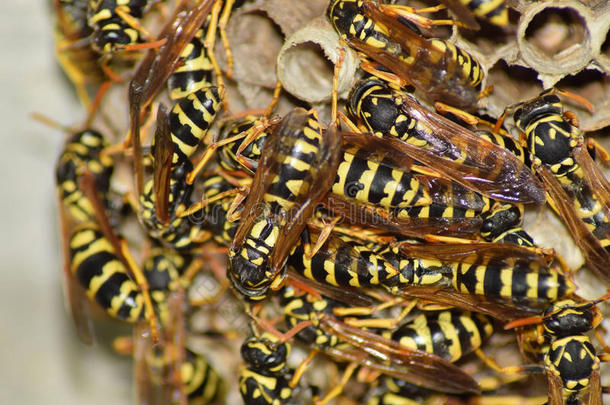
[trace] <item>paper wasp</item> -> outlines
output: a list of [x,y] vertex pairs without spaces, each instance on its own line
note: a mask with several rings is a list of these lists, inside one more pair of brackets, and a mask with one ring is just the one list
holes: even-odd
[[88,87],[100,85],[104,79],[104,73],[98,60],[99,56],[88,44],[80,43],[91,35],[91,30],[87,23],[86,14],[86,5],[85,1],[76,2],[59,0],[52,0],[56,18],[55,41],[56,57],[63,70],[75,87],[80,102],[88,109],[91,103]]
[[588,266],[606,281],[610,280],[610,186],[600,169],[595,163],[589,153],[581,132],[563,109],[561,101],[552,89],[543,92],[536,98],[509,108],[515,109],[513,118],[516,124],[524,134],[525,142],[533,160],[534,170],[542,180],[546,188],[551,206],[561,216],[584,255]]
[[113,162],[108,156],[101,153],[106,144],[101,134],[92,130],[86,130],[75,134],[69,139],[59,160],[56,169],[62,237],[64,246],[64,280],[66,297],[80,338],[85,343],[92,343],[91,327],[85,308],[87,300],[94,301],[112,317],[130,322],[138,322],[146,319],[150,324],[152,334],[156,336],[156,319],[146,280],[130,254],[126,244],[115,232],[108,216],[109,207],[108,198],[110,175],[112,174]]
[[88,23],[92,30],[93,39],[92,46],[100,53],[110,53],[130,45],[140,42],[141,38],[139,29],[139,20],[143,17],[145,8],[147,7],[148,0],[130,0],[126,1],[112,0],[89,0],[88,7]]
[[363,366],[395,378],[407,381],[419,386],[448,393],[478,393],[479,389],[478,384],[468,375],[445,359],[434,354],[404,346],[398,342],[373,332],[347,324],[333,314],[333,309],[346,305],[323,296],[317,298],[310,294],[299,295],[293,287],[285,287],[281,301],[287,324],[293,328],[302,323],[307,326],[302,327],[296,334],[297,339],[326,354],[334,360],[352,363],[347,368],[340,386],[334,388],[321,402],[324,403],[340,393],[344,384],[358,365]]
[[395,154],[402,154],[423,163],[435,171],[471,189],[491,198],[512,203],[543,203],[543,190],[540,183],[522,161],[501,146],[493,143],[449,120],[427,109],[406,93],[391,89],[384,81],[374,78],[366,78],[355,85],[350,92],[348,110],[363,121],[368,130],[381,137],[395,150]]
[[[209,238],[208,233],[201,229],[200,225],[178,215],[190,205],[193,186],[186,183],[186,175],[192,168],[188,155],[184,155],[185,146],[181,149],[172,144],[172,124],[164,108],[160,106],[157,116],[157,126],[152,150],[153,164],[153,177],[144,184],[143,191],[140,195],[138,216],[149,235],[178,250],[185,251],[191,250]],[[190,96],[182,100],[190,104]],[[135,149],[140,149],[138,144]]]
[[262,300],[271,284],[278,281],[288,255],[317,205],[329,188],[335,176],[339,159],[340,138],[334,126],[323,132],[315,111],[296,109],[284,117],[272,132],[266,143],[247,198],[239,227],[236,232],[229,255],[230,263],[227,276],[237,291],[249,299]]
[[[402,84],[412,84],[432,101],[440,101],[459,108],[470,109],[475,107],[480,96],[480,85],[485,74],[478,62],[467,52],[444,40],[424,38],[416,27],[402,17],[396,6],[381,6],[371,1],[363,0],[332,0],[328,8],[327,16],[331,24],[343,39],[351,46],[390,70]],[[388,77],[386,73],[376,73]]]
[[[532,339],[538,342],[537,349],[545,366],[509,367],[511,371],[524,372],[546,372],[549,385],[549,405],[562,405],[591,404],[602,405],[602,390],[600,378],[600,361],[610,361],[609,354],[597,355],[595,349],[586,333],[598,327],[602,319],[602,315],[596,305],[610,298],[608,293],[599,299],[592,301],[586,301],[577,297],[559,301],[548,307],[541,316],[517,320],[506,325],[505,328],[521,327],[517,329],[521,348],[528,347],[528,339]],[[529,334],[522,327],[538,322],[535,334]]]
[[[476,227],[492,227],[487,231],[494,238],[507,231],[509,226],[515,226],[515,220],[508,224],[504,221],[485,218],[485,224],[479,214],[492,208],[486,206],[489,201],[455,183],[439,178],[417,173],[412,160],[407,157],[397,157],[394,149],[387,147],[383,140],[367,134],[350,134],[349,140],[344,133],[344,144],[336,179],[331,188],[332,200],[329,208],[338,214],[348,216],[352,214],[360,220],[368,216],[354,214],[354,210],[384,208],[386,216],[369,225],[377,227],[385,223],[392,224],[392,230],[414,236],[423,233],[445,233],[454,232],[454,236],[468,237],[476,232]],[[226,170],[232,171],[241,170],[252,171],[256,170],[262,149],[268,136],[267,132],[260,132],[250,143],[233,141],[225,144],[219,149],[219,164]],[[247,117],[228,126],[220,133],[220,140],[238,138],[237,134],[253,129],[255,117]],[[337,211],[343,206],[346,212]]]
[[239,389],[243,400],[246,405],[271,405],[284,403],[291,398],[293,389],[290,385],[293,371],[288,369],[286,364],[291,348],[291,344],[287,342],[280,342],[276,336],[270,333],[264,333],[259,336],[255,335],[246,339],[241,347],[241,354],[244,364],[240,370]]

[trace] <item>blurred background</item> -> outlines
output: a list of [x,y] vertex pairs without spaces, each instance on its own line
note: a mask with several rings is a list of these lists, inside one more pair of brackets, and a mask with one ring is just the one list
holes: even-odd
[[49,1],[35,0],[3,0],[0,16],[0,41],[2,52],[0,82],[4,101],[0,110],[3,133],[0,139],[2,154],[1,160],[0,243],[3,279],[0,283],[0,318],[3,324],[0,337],[0,403],[27,404],[131,404],[131,361],[114,354],[106,347],[89,348],[79,343],[64,307],[61,283],[60,243],[58,235],[53,167],[64,135],[61,131],[46,126],[28,117],[33,112],[41,113],[65,125],[72,125],[83,119],[84,113],[54,58],[52,18]]

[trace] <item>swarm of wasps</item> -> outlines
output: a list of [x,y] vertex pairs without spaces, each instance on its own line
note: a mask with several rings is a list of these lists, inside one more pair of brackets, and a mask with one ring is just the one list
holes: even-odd
[[[232,11],[244,2],[212,0],[182,0],[171,12],[164,3],[141,0],[56,0],[58,58],[90,114],[84,129],[70,133],[55,168],[65,254],[65,290],[79,336],[86,344],[93,340],[88,309],[101,308],[111,317],[134,325],[134,336],[116,340],[115,349],[134,356],[138,400],[143,403],[223,403],[227,380],[236,380],[244,404],[327,403],[334,401],[376,404],[494,404],[498,403],[601,404],[600,362],[610,359],[607,345],[596,351],[590,337],[603,319],[598,307],[610,294],[591,301],[577,296],[573,273],[553,250],[539,248],[522,226],[525,207],[548,203],[563,220],[586,259],[586,268],[607,284],[610,280],[610,187],[597,162],[608,161],[604,149],[584,139],[575,119],[561,104],[565,97],[587,104],[583,98],[553,88],[508,108],[494,123],[476,116],[484,72],[474,57],[446,40],[429,37],[434,26],[450,24],[473,30],[479,28],[478,18],[499,26],[508,25],[508,11],[503,0],[443,1],[443,5],[422,10],[368,0],[330,0],[325,16],[344,44],[360,52],[362,77],[352,88],[342,113],[333,94],[331,122],[322,123],[315,109],[296,108],[282,116],[272,116],[275,101],[265,109],[228,113],[221,70],[212,51],[218,31],[226,47],[224,29]],[[241,367],[224,375],[187,342],[195,332],[188,317],[211,301],[190,294],[199,276],[215,277],[221,290],[229,287],[250,320],[248,336],[241,336]],[[129,134],[115,145],[90,125],[106,90],[128,81]],[[522,353],[525,365],[502,367],[484,353],[488,339],[503,333]],[[539,399],[515,395],[510,386],[535,373],[546,375],[549,394]],[[147,32],[140,19],[153,9],[168,21],[156,37]],[[120,193],[113,185],[115,165],[128,166],[134,186]],[[130,217],[139,221],[139,238],[121,236]],[[458,21],[422,17],[446,7],[458,17]],[[498,380],[490,386],[472,376],[484,368]],[[320,360],[342,374],[318,377]],[[513,137],[502,124],[505,117],[512,117],[520,138]],[[310,352],[294,368],[293,347]],[[171,107],[158,100],[166,84]],[[136,247],[142,252],[141,264],[130,251]],[[480,357],[463,367],[464,357]],[[210,333],[224,333],[210,324]],[[152,142],[142,142],[151,131]]]

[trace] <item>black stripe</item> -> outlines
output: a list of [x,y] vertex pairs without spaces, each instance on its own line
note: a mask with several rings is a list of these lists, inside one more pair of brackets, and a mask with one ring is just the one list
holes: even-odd
[[440,327],[437,319],[432,319],[429,317],[427,317],[427,325],[431,335],[432,343],[433,353],[445,359],[449,359],[451,356],[449,349],[451,342],[444,333]]
[[111,306],[112,299],[120,295],[121,291],[120,290],[123,283],[130,280],[126,273],[119,272],[115,272],[100,286],[95,295],[95,301],[101,306],[106,309],[110,308]]
[[483,290],[486,296],[492,296],[496,297],[500,296],[501,291],[503,284],[501,277],[501,273],[502,267],[497,267],[492,265],[488,265],[484,271]]
[[102,274],[103,267],[110,262],[118,260],[116,255],[106,251],[102,251],[90,255],[81,262],[76,271],[76,277],[81,285],[86,288],[89,288],[90,283],[93,278]]
[[522,266],[517,263],[514,267],[512,272],[511,289],[511,294],[514,300],[519,300],[527,296],[527,292],[529,288],[527,281],[527,275],[530,269],[526,266]]
[[[470,352],[475,349],[472,344],[472,340],[475,336],[475,334],[467,329],[459,316],[464,313],[462,313],[451,311],[451,323],[454,327],[456,331],[462,354],[462,356]],[[478,331],[480,330],[479,325],[475,322]],[[474,320],[474,316],[471,318]],[[478,334],[480,335],[480,331]]]
[[476,264],[470,265],[459,263],[456,271],[458,272],[456,279],[457,288],[461,289],[462,286],[466,287],[468,292],[473,293],[475,289],[477,281],[476,274]]
[[357,192],[364,189],[364,184],[360,182],[362,175],[368,168],[367,161],[356,156],[355,156],[350,164],[346,174],[344,186],[344,196],[351,198],[355,198]]

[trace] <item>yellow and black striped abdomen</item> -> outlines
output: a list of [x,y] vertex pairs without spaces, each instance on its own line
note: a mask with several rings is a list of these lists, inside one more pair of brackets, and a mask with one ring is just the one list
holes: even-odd
[[196,149],[200,142],[207,133],[221,107],[222,98],[216,86],[208,86],[200,89],[179,100],[173,107],[169,115],[169,123],[171,134],[171,138],[174,145],[174,154],[172,158],[172,164],[176,165],[189,159]]
[[314,110],[308,112],[305,121],[305,125],[302,125],[303,117],[295,121],[300,127],[288,128],[282,133],[277,155],[272,158],[276,160],[278,168],[270,185],[263,198],[264,202],[271,203],[272,211],[276,213],[279,208],[287,210],[297,198],[310,191],[310,185],[305,182],[312,168],[312,163],[317,161],[320,154],[320,147],[322,139],[322,128]]
[[533,262],[529,263],[524,260],[510,260],[506,259],[482,264],[454,263],[452,267],[454,271],[452,285],[458,292],[479,295],[506,300],[523,307],[535,307],[545,306],[573,292],[573,285],[561,274],[555,268],[541,268]]
[[176,100],[181,99],[198,90],[211,85],[214,69],[213,65],[207,54],[203,41],[204,34],[207,24],[195,33],[195,35],[189,44],[184,48],[180,59],[184,63],[177,68],[168,79],[168,85],[169,95],[172,100]]
[[[430,41],[433,47],[444,53],[448,59],[454,62],[454,66],[452,68],[446,67],[447,71],[447,77],[457,82],[461,82],[470,86],[476,87],[480,85],[484,77],[484,72],[479,62],[471,55],[462,49],[447,41],[438,39],[431,39]],[[437,78],[442,79],[442,75]]]
[[399,169],[384,159],[380,162],[376,162],[361,156],[360,150],[353,153],[343,152],[343,159],[340,163],[337,172],[337,177],[331,189],[333,193],[363,202],[375,204],[388,208],[410,206],[431,205],[432,200],[427,190],[410,171]]
[[387,261],[381,256],[361,244],[353,243],[347,239],[332,234],[327,241],[311,259],[307,258],[302,244],[298,245],[288,258],[288,265],[307,278],[335,286],[354,287],[365,287],[384,286],[390,288],[398,284],[398,271]]
[[384,334],[388,337],[413,350],[419,350],[439,356],[451,362],[455,362],[465,355],[480,347],[483,343],[493,332],[492,322],[489,318],[481,314],[451,310],[422,314],[393,332]]
[[70,241],[71,272],[85,289],[89,299],[96,302],[113,317],[130,322],[136,322],[143,319],[144,315],[143,298],[135,282],[129,278],[125,265],[117,256],[113,247],[94,223],[85,223],[77,228],[72,235]]
[[96,190],[105,203],[114,167],[113,159],[108,155],[100,154],[107,145],[106,141],[98,131],[86,130],[73,135],[67,142],[62,153],[59,158],[56,167],[56,183],[58,187],[59,196],[62,202],[67,208],[71,216],[78,222],[82,222],[93,219],[95,215],[91,203],[81,190],[79,182],[85,170],[89,171],[94,175]]
[[507,26],[509,21],[508,13],[508,9],[506,5],[506,0],[458,0],[476,16],[493,24],[502,27]]

